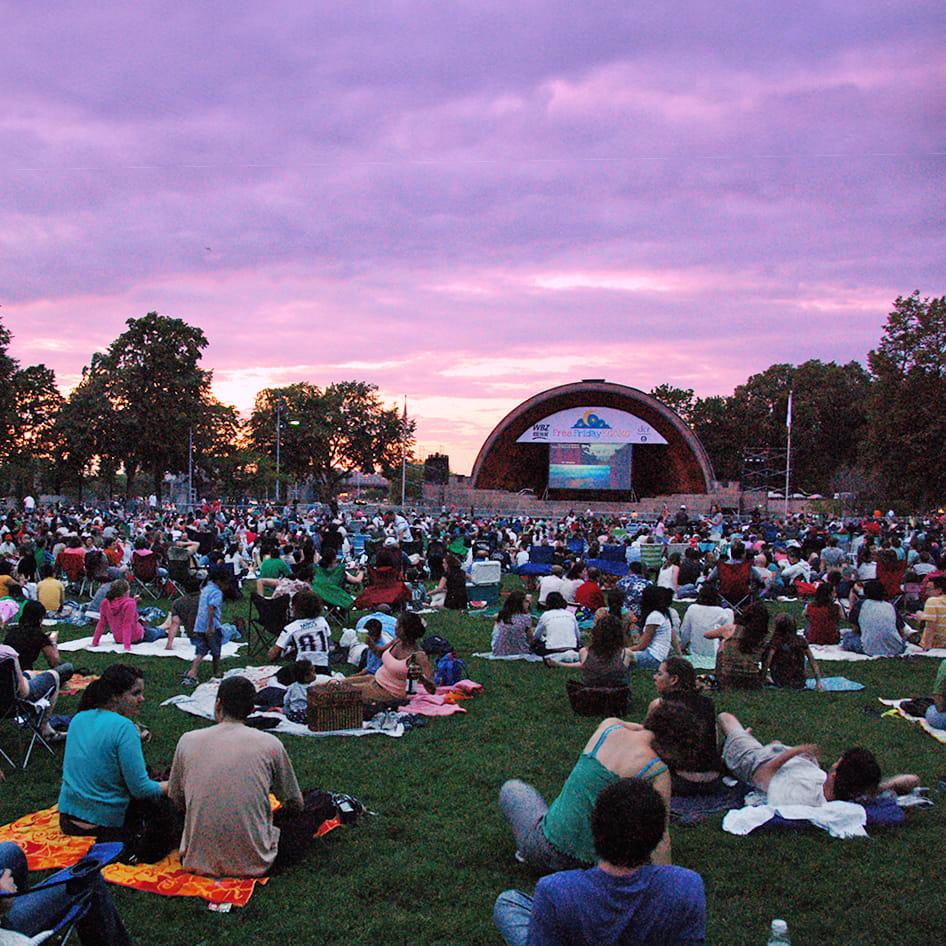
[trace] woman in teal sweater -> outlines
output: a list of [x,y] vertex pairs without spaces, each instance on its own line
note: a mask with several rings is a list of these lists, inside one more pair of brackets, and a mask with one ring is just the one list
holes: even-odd
[[58,803],[61,830],[68,835],[95,835],[101,840],[121,840],[130,802],[135,799],[143,803],[157,803],[167,792],[167,782],[156,782],[149,777],[143,755],[139,731],[133,720],[144,699],[143,675],[140,671],[125,664],[113,664],[84,691],[77,714],[69,727],[63,763],[63,782]]

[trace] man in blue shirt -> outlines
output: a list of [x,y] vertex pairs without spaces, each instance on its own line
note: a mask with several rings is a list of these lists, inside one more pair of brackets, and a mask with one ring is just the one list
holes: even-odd
[[221,651],[223,640],[221,628],[221,617],[223,602],[223,590],[227,585],[230,575],[229,568],[215,564],[210,570],[207,583],[201,591],[193,631],[189,635],[195,647],[195,658],[190,668],[181,680],[185,687],[195,687],[198,682],[198,669],[205,655],[210,653],[212,658],[212,672],[214,677],[219,676]]
[[593,946],[605,943],[620,946],[698,946],[705,942],[705,893],[699,874],[681,867],[649,865],[649,857],[663,835],[667,816],[663,801],[651,784],[638,778],[624,778],[608,786],[600,793],[592,817],[592,831],[599,860],[596,868],[556,872],[539,880],[534,899],[517,890],[504,891],[495,902],[494,920],[508,946]]

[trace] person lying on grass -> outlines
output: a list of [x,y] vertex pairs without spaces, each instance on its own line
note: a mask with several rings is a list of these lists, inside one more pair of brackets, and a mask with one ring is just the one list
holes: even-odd
[[575,946],[608,943],[642,946],[696,946],[705,942],[706,911],[704,886],[699,874],[684,868],[651,864],[653,854],[666,833],[667,812],[660,794],[644,779],[624,778],[601,790],[594,807],[590,823],[598,865],[590,869],[559,872],[540,880],[533,898],[517,890],[508,890],[498,896],[494,909],[494,921],[508,946],[532,944]]
[[865,748],[857,747],[847,749],[827,773],[818,766],[819,747],[809,743],[791,747],[776,741],[763,746],[731,713],[721,713],[717,719],[724,739],[722,758],[732,775],[766,795],[766,803],[774,807],[790,805],[819,806],[833,800],[850,801],[873,797],[885,790],[891,790],[899,794],[908,794],[920,783],[917,775],[903,774],[881,781],[881,768],[872,753]]
[[[591,830],[591,815],[594,802],[603,787],[627,777],[639,777],[651,781],[669,809],[671,781],[668,765],[688,771],[697,767],[698,723],[692,712],[680,703],[663,700],[647,714],[643,725],[610,718],[603,721],[593,733],[556,800],[549,807],[535,788],[519,780],[509,780],[502,786],[499,797],[500,809],[512,829],[517,848],[517,858],[539,874],[593,865],[597,861]],[[665,831],[654,852],[654,863],[669,864],[671,856],[669,833]]]

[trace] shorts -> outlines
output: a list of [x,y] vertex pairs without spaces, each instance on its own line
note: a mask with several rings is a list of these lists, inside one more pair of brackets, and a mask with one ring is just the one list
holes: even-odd
[[221,655],[221,650],[223,641],[221,632],[219,628],[216,628],[209,640],[206,634],[191,634],[189,637],[195,648],[195,656],[203,657],[209,653],[212,657],[219,659]]
[[729,733],[722,749],[722,758],[732,775],[744,783],[753,784],[753,776],[759,767],[780,755],[786,748],[783,744],[775,742],[763,746],[753,735],[744,730]]

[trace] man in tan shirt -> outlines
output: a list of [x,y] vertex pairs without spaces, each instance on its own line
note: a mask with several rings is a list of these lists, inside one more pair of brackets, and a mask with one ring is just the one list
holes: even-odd
[[246,677],[232,675],[221,682],[215,707],[216,725],[184,734],[179,741],[170,773],[169,792],[171,799],[186,812],[180,850],[183,866],[186,871],[217,877],[259,877],[271,870],[278,853],[280,830],[274,823],[268,795],[274,794],[288,814],[303,809],[303,799],[286,749],[276,736],[247,727],[244,721],[254,709],[255,689]]

